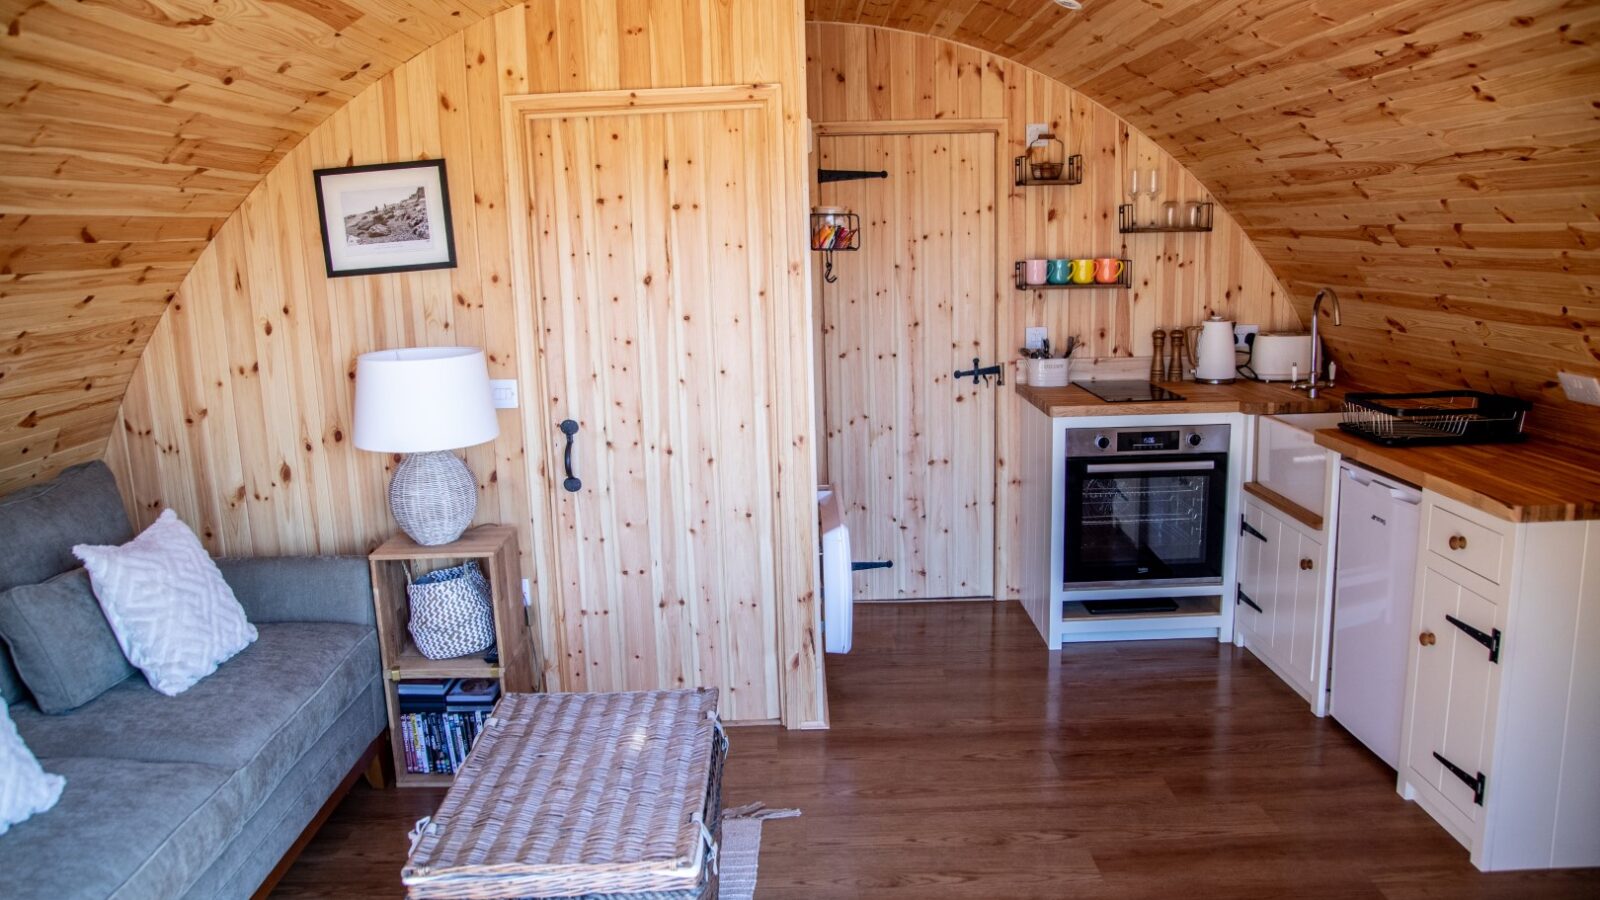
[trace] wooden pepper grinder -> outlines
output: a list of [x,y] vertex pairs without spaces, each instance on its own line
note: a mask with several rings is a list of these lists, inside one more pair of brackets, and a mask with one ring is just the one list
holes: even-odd
[[1152,334],[1154,348],[1151,363],[1150,378],[1152,382],[1158,382],[1166,380],[1165,375],[1166,357],[1164,345],[1165,346],[1166,332],[1158,327]]
[[1185,363],[1187,355],[1186,342],[1186,332],[1182,329],[1172,329],[1169,333],[1171,360],[1168,373],[1170,381],[1183,381],[1185,376]]

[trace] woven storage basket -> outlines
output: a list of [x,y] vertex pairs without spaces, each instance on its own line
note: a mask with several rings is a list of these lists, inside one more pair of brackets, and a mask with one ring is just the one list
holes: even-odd
[[715,857],[720,828],[720,780],[727,743],[716,717],[717,691],[708,690],[587,694],[509,694],[497,706],[436,815],[422,824],[402,877],[411,900],[507,900],[511,898],[581,898],[617,900],[712,900],[716,897]]

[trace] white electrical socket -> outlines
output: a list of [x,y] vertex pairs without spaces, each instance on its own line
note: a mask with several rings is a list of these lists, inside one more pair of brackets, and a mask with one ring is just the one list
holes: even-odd
[[1050,127],[1048,123],[1029,123],[1026,128],[1025,145],[1031,145],[1041,134],[1050,133]]
[[1585,404],[1600,406],[1600,378],[1592,375],[1583,375],[1567,372],[1560,372],[1558,376],[1560,383],[1567,398],[1574,402]]
[[518,390],[518,382],[513,379],[490,379],[491,394],[494,405],[496,409],[510,409],[519,407]]
[[1048,327],[1036,326],[1025,328],[1025,336],[1024,349],[1039,349],[1043,347],[1045,341],[1048,337]]

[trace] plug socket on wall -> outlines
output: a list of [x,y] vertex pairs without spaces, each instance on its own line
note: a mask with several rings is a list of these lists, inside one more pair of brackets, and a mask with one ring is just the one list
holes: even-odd
[[1600,378],[1592,375],[1583,375],[1567,372],[1559,372],[1558,377],[1565,394],[1569,400],[1579,403],[1600,406]]

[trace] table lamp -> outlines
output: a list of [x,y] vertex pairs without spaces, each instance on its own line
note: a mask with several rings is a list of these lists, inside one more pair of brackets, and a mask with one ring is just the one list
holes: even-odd
[[435,546],[455,541],[471,523],[476,510],[477,486],[465,462],[452,451],[493,440],[499,433],[484,351],[463,346],[390,349],[362,354],[357,359],[353,442],[357,448],[370,451],[406,454],[393,474],[389,491],[391,513],[404,532],[420,545]]

